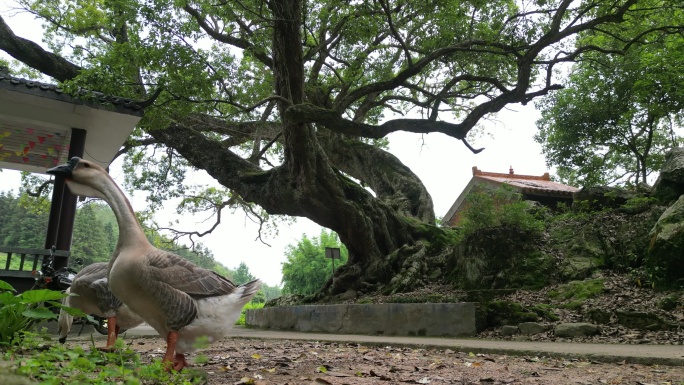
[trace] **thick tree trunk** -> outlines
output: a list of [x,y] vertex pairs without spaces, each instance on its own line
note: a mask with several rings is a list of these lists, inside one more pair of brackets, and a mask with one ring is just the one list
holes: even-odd
[[285,145],[285,161],[280,171],[286,174],[285,180],[290,189],[294,189],[295,201],[307,217],[326,227],[333,229],[340,235],[340,239],[350,248],[350,265],[361,264],[373,258],[378,258],[395,250],[410,239],[406,225],[393,208],[377,200],[370,194],[333,169],[318,140],[313,126],[296,121],[285,112],[291,105],[302,104],[304,92],[304,71],[301,38],[302,3],[298,0],[269,2],[274,18],[273,52],[276,94],[283,97],[277,102],[283,124],[283,134]]
[[341,171],[357,179],[363,184],[367,185],[373,190],[377,197],[403,215],[413,217],[428,223],[434,223],[435,219],[433,202],[429,193],[419,178],[394,155],[377,147],[362,142],[353,138],[347,138],[343,135],[327,133],[329,135],[319,135],[320,142],[329,160]]

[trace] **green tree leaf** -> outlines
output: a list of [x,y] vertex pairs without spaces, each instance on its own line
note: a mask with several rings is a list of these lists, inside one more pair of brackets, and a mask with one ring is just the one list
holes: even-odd
[[27,309],[21,313],[26,317],[36,319],[56,319],[58,318],[57,314],[46,308],[42,307],[38,308]]
[[[542,117],[537,123],[539,132],[534,139],[541,144],[549,166],[555,166],[561,179],[569,184],[585,186],[617,184],[632,185],[649,182],[648,177],[660,169],[666,152],[680,143],[681,112],[684,105],[684,79],[681,75],[681,59],[684,55],[684,37],[666,30],[650,35],[648,43],[633,44],[621,55],[608,55],[598,52],[588,52],[584,59],[573,66],[564,89],[548,96],[535,104],[542,112]],[[683,13],[679,10],[665,15],[657,11],[648,16],[637,17],[625,24],[608,28],[617,36],[627,30],[634,32],[643,31],[644,27],[662,22],[674,25],[684,22]],[[611,37],[586,33],[578,39],[578,45],[592,44],[618,52],[624,47],[624,41]]]
[[[296,245],[289,245],[286,252],[287,260],[282,263],[283,283],[283,292],[289,294],[297,294],[308,295],[318,292],[333,275],[333,262],[337,269],[348,262],[348,252],[345,246],[341,244],[336,233],[322,230],[319,236],[311,239],[304,235]],[[325,247],[335,247],[340,248],[341,259],[333,261],[325,256]]]
[[10,284],[2,280],[0,280],[0,291],[9,291],[13,292],[16,291]]
[[37,303],[54,300],[60,300],[69,295],[64,293],[57,291],[46,289],[41,289],[39,290],[31,290],[24,292],[19,295],[24,303],[32,304]]

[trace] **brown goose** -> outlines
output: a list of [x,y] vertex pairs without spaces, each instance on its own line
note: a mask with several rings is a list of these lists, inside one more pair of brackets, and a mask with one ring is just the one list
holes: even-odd
[[213,271],[201,268],[175,254],[158,249],[150,244],[136,218],[129,201],[117,185],[102,167],[89,161],[74,157],[67,163],[48,170],[49,174],[64,176],[68,187],[74,195],[101,198],[109,204],[116,216],[119,228],[119,236],[116,248],[109,263],[109,285],[113,294],[151,326],[167,341],[167,347],[163,361],[175,370],[179,370],[188,365],[184,354],[194,350],[194,341],[201,337],[207,337],[209,344],[226,336],[239,316],[242,308],[256,293],[260,285],[259,279],[240,286]]
[[[108,262],[99,262],[84,267],[74,278],[71,287],[65,292],[77,294],[64,298],[64,305],[82,310],[86,313],[106,318],[108,322],[108,336],[106,346],[100,350],[111,350],[121,329],[129,329],[139,325],[143,322],[142,318],[133,312],[112,294],[107,282]],[[61,309],[58,321],[59,327],[59,342],[64,343],[72,325],[73,317]]]

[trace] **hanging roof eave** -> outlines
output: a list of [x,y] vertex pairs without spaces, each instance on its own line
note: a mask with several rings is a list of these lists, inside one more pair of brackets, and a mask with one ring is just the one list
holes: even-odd
[[[0,168],[42,173],[52,165],[66,160],[71,128],[86,129],[85,158],[107,167],[141,118],[144,110],[129,100],[110,97],[91,92],[88,99],[78,99],[63,93],[57,86],[15,78],[0,72]],[[60,138],[61,142],[52,139]]]

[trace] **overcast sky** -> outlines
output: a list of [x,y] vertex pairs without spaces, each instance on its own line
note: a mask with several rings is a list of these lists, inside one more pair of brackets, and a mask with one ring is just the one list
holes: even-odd
[[[442,134],[420,135],[400,132],[389,135],[390,151],[420,177],[433,198],[436,215],[442,218],[471,178],[473,165],[484,171],[506,173],[511,165],[517,174],[542,175],[547,170],[540,146],[532,139],[536,131],[535,122],[540,116],[531,103],[527,106],[513,105],[483,123],[485,135],[472,143],[473,147],[485,147],[484,151],[476,155],[471,153],[460,141]],[[288,244],[296,244],[304,232],[311,237],[320,234],[320,227],[305,218],[299,218],[296,224],[281,228],[278,237],[264,238],[270,247],[256,240],[258,226],[245,218],[241,211],[234,214],[224,213],[221,225],[210,235],[199,240],[212,250],[217,260],[231,268],[237,267],[242,260],[246,263],[252,274],[270,285],[281,284],[281,264],[285,259],[285,249]],[[41,25],[29,15],[9,11],[15,4],[10,0],[0,3],[0,14],[17,35],[42,44]],[[179,220],[178,229],[203,229],[211,226],[211,221],[202,224],[203,217],[186,216],[178,218],[173,207],[169,207],[155,218],[161,226],[170,221]],[[0,190],[17,190],[20,180],[19,172],[4,169],[0,174]],[[143,192],[134,192],[131,201],[135,210],[145,209]],[[124,183],[119,160],[112,165],[112,176],[119,184]],[[193,177],[203,181],[209,177],[198,173]],[[0,52],[0,57],[7,58],[4,52]]]

